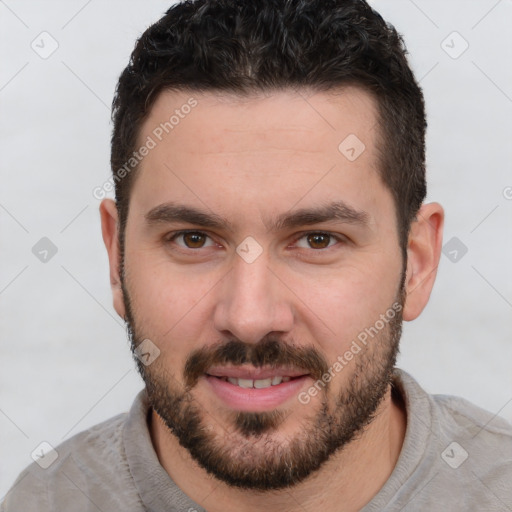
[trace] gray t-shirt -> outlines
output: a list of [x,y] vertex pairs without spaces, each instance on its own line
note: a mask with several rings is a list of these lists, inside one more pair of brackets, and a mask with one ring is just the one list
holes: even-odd
[[[403,397],[407,412],[407,428],[403,446],[396,466],[389,479],[370,503],[363,508],[363,512],[392,511],[458,511],[512,512],[512,425],[460,398],[448,396],[427,394],[411,376],[397,369],[393,386]],[[22,472],[6,496],[1,508],[2,512],[83,512],[87,511],[160,512],[205,512],[180,490],[160,464],[152,444],[147,424],[149,409],[144,389],[137,395],[129,413],[123,413],[74,436],[57,447],[58,458],[45,470],[36,461]]]

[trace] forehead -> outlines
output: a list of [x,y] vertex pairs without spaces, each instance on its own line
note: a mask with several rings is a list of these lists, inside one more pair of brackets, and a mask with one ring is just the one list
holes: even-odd
[[[167,91],[160,93],[141,129],[139,140],[150,134],[170,144],[175,143],[183,151],[217,154],[236,144],[239,152],[251,150],[271,150],[276,136],[288,139],[289,145],[283,145],[284,139],[274,148],[281,151],[287,149],[296,150],[297,138],[303,146],[307,135],[308,149],[318,152],[337,151],[340,141],[348,135],[353,134],[364,140],[371,149],[377,118],[377,106],[375,98],[363,89],[353,86],[349,86],[335,90],[319,92],[306,89],[266,91],[256,92],[242,96],[234,93],[221,92]],[[205,145],[197,146],[198,141]]]
[[247,212],[258,212],[259,217],[283,212],[299,204],[302,208],[322,201],[343,199],[349,204],[359,201],[367,204],[379,194],[389,196],[377,173],[377,103],[370,94],[357,87],[346,87],[337,91],[317,92],[306,90],[285,90],[241,96],[227,93],[187,91],[166,91],[160,94],[141,128],[138,144],[142,146],[150,140],[152,148],[140,163],[131,198],[142,209],[148,210],[171,200],[211,207],[227,218],[234,215],[233,207]]

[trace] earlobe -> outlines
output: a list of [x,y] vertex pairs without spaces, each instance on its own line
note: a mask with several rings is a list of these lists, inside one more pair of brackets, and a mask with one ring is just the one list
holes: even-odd
[[403,312],[403,319],[407,321],[413,320],[419,316],[428,302],[435,280],[441,252],[444,220],[444,211],[441,205],[437,203],[423,204],[417,215],[416,220],[412,222],[409,236],[407,252],[406,295],[406,299]]
[[125,319],[125,308],[121,285],[120,270],[120,264],[119,231],[118,213],[116,203],[111,199],[104,199],[100,205],[100,210],[102,233],[103,240],[108,253],[110,274],[110,282],[113,295],[113,300],[114,308],[121,318]]

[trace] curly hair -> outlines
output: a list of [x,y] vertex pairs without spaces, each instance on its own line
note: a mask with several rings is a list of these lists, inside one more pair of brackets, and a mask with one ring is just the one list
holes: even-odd
[[[137,42],[129,63],[120,76],[113,102],[113,131],[111,143],[111,167],[114,174],[133,154],[141,126],[160,92],[168,89],[198,91],[224,91],[246,96],[252,92],[304,87],[316,91],[328,91],[348,85],[360,86],[374,96],[378,105],[378,171],[383,183],[393,194],[400,242],[405,259],[409,229],[426,195],[425,164],[425,133],[427,127],[423,94],[407,62],[405,44],[397,31],[363,0],[188,0],[172,6],[161,19],[146,30]],[[115,183],[115,192],[120,221],[120,238],[123,245],[125,223],[128,215],[130,191],[136,174],[136,169]]]

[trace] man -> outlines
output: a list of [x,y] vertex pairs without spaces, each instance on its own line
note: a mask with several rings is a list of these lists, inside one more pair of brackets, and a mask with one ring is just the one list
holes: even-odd
[[103,237],[108,252],[115,310],[127,321],[133,353],[145,385],[128,414],[119,415],[57,446],[58,457],[46,470],[34,463],[22,473],[5,499],[3,510],[257,511],[512,510],[512,426],[459,398],[430,396],[408,374],[395,368],[402,322],[417,319],[428,301],[440,256],[444,212],[438,203],[425,204],[425,118],[423,96],[407,63],[401,38],[362,0],[210,0],[179,3],[142,35],[119,82],[115,98],[111,161],[117,201],[105,199],[100,206]]

